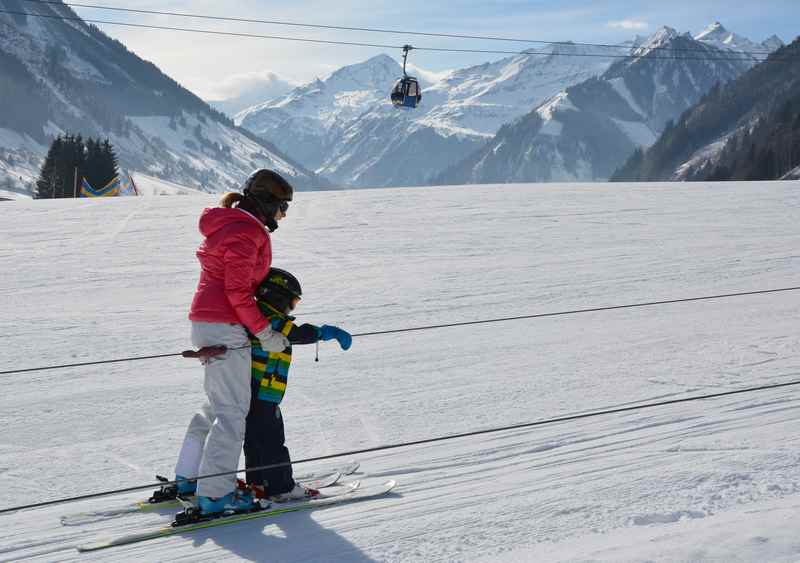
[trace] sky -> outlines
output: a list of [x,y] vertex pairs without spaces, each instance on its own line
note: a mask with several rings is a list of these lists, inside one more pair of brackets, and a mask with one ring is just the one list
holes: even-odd
[[[767,0],[732,3],[728,0],[665,0],[657,1],[589,0],[547,1],[537,0],[488,2],[472,0],[452,0],[446,3],[423,0],[386,1],[382,0],[297,0],[291,3],[253,0],[229,0],[224,3],[201,0],[119,0],[113,3],[92,3],[113,7],[352,27],[366,27],[425,32],[499,36],[548,41],[569,41],[601,43],[621,42],[639,35],[649,35],[664,25],[695,35],[717,20],[729,30],[759,42],[774,34],[787,43],[797,36],[796,22],[800,20],[800,3],[796,0]],[[235,97],[255,81],[266,81],[270,72],[291,83],[302,83],[324,76],[342,66],[359,62],[384,52],[401,60],[403,43],[426,47],[491,50],[522,50],[526,44],[314,29],[278,25],[226,22],[170,16],[134,14],[89,8],[73,7],[84,18],[143,24],[315,39],[397,45],[392,49],[313,44],[267,39],[229,37],[133,28],[99,23],[99,27],[143,58],[151,61],[176,80],[204,99],[215,100]],[[503,55],[418,52],[412,52],[410,62],[424,69],[436,72],[496,60]]]

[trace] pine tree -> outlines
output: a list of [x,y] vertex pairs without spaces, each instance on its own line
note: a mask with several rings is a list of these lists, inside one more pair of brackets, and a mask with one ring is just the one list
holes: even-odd
[[38,199],[55,198],[56,187],[61,180],[56,178],[56,162],[60,157],[63,150],[63,139],[60,134],[51,144],[43,165],[41,169],[39,177],[36,183],[35,196]]
[[764,155],[765,167],[764,180],[772,180],[777,178],[778,173],[778,169],[777,158],[775,152],[772,148],[769,148]]
[[103,172],[103,161],[102,148],[100,142],[90,138],[86,143],[86,159],[83,171],[83,176],[94,189],[100,189],[106,185],[107,181]]
[[614,173],[610,179],[610,181],[635,181],[639,180],[644,160],[644,151],[642,147],[637,147],[624,164],[618,169]]
[[103,172],[107,178],[106,183],[115,177],[119,174],[118,165],[118,158],[108,138],[106,138],[102,144],[103,166]]
[[108,139],[102,141],[89,138],[86,143],[86,160],[83,172],[83,175],[92,187],[96,189],[101,189],[104,187],[118,175],[117,160],[114,150]]
[[791,122],[793,115],[792,106],[791,101],[787,101],[781,108],[778,113],[778,118],[782,124],[787,124]]
[[76,181],[80,181],[85,163],[85,144],[82,136],[79,134],[75,136],[69,135],[65,136],[64,148],[61,158],[56,161],[57,174],[62,180],[61,184],[57,188],[55,197],[62,198],[69,198],[77,196]]
[[720,164],[714,170],[706,179],[710,181],[724,181],[730,179],[730,172],[724,165]]
[[76,178],[79,182],[84,170],[86,158],[86,146],[81,135],[75,136],[68,134],[64,136],[59,135],[52,143],[36,184],[36,198],[70,198],[76,196]]

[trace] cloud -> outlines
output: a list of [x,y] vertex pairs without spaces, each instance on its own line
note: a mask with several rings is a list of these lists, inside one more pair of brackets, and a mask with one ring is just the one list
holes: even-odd
[[637,20],[629,19],[624,20],[612,21],[607,23],[608,27],[616,29],[633,30],[639,31],[648,29],[650,25],[646,22]]
[[218,80],[211,81],[206,85],[207,97],[213,100],[220,100],[239,97],[255,90],[267,90],[271,89],[288,90],[300,84],[282,77],[270,71],[254,71],[231,75]]
[[450,69],[436,72],[427,70],[412,63],[409,63],[407,67],[409,73],[414,75],[421,79],[423,86],[432,84],[441,80],[454,71]]

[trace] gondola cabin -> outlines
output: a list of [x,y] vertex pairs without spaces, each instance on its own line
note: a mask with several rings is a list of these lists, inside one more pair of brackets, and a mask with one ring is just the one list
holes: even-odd
[[397,81],[391,93],[391,100],[395,107],[416,108],[422,98],[420,86],[416,78],[411,76],[405,76]]

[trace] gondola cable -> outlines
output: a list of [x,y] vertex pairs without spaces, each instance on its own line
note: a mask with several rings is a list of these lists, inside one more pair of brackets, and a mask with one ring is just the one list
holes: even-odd
[[[550,45],[581,46],[608,48],[625,48],[623,44],[594,43],[569,41],[550,41],[539,39],[531,39],[436,32],[426,32],[379,28],[343,26],[238,17],[220,16],[192,13],[127,8],[71,2],[62,2],[58,0],[23,0],[27,2],[100,10],[105,10],[148,15],[158,15],[243,23],[249,23],[344,31],[351,31],[431,37],[451,39],[464,39]],[[703,49],[663,47],[654,47],[651,49],[675,52],[707,52]],[[771,51],[737,51],[737,54],[764,56],[771,55]]]

